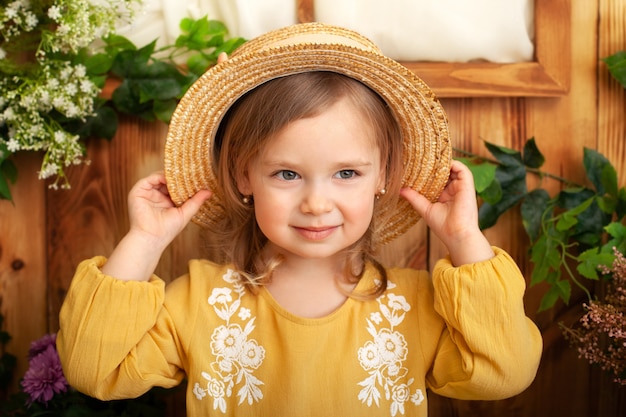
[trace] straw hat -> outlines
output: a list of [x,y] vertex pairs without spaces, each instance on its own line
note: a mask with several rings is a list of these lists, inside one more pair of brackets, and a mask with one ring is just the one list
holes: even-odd
[[[379,94],[391,109],[400,127],[403,139],[403,185],[416,189],[432,201],[436,201],[448,181],[451,156],[451,148],[445,112],[434,94],[423,81],[405,67],[382,54],[376,45],[356,32],[320,23],[304,23],[272,31],[245,43],[232,54],[228,60],[211,68],[193,84],[182,98],[171,119],[165,149],[165,171],[168,187],[172,199],[178,206],[201,189],[211,189],[214,194],[199,210],[193,221],[204,227],[211,227],[224,215],[223,198],[220,194],[212,164],[212,149],[214,138],[224,114],[237,99],[264,82],[283,76],[310,71],[333,71],[360,81]],[[388,220],[380,229],[381,241],[387,242],[400,235],[420,219],[409,203],[401,198]]]

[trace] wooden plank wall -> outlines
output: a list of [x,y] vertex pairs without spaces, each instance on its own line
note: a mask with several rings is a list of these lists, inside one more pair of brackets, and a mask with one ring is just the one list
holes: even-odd
[[[91,140],[87,149],[91,165],[70,169],[71,191],[50,191],[36,177],[40,156],[31,154],[16,156],[21,179],[13,189],[14,203],[0,201],[0,311],[6,318],[5,327],[14,337],[8,349],[19,357],[18,377],[27,367],[26,352],[31,341],[58,329],[58,312],[76,265],[83,259],[99,254],[108,254],[127,229],[126,194],[136,179],[162,167],[162,153],[167,126],[126,117],[113,141]],[[527,139],[534,136],[540,149],[547,156],[546,171],[580,182],[584,181],[581,159],[583,147],[594,148],[606,155],[617,168],[622,185],[626,184],[626,96],[622,87],[609,77],[599,59],[626,47],[626,0],[573,0],[572,4],[571,91],[566,96],[555,98],[463,98],[442,100],[450,119],[450,126],[455,147],[487,156],[482,139],[519,150]],[[544,354],[537,378],[527,391],[511,399],[493,402],[465,402],[430,396],[431,415],[449,417],[462,415],[540,417],[626,416],[626,392],[578,357],[563,339],[558,328],[558,322],[573,323],[581,313],[579,302],[568,306],[559,305],[548,312],[535,314],[545,288],[533,287],[528,289],[525,299],[528,313],[538,324],[544,336]],[[427,267],[444,254],[444,250],[421,224],[405,236],[382,251],[381,256],[387,263]],[[486,233],[492,243],[507,249],[519,263],[526,276],[530,276],[526,239],[518,214],[510,213]],[[199,255],[198,229],[193,225],[169,247],[156,272],[168,280],[186,271],[186,260]],[[559,184],[547,183],[555,192]],[[180,409],[172,415],[184,415]]]

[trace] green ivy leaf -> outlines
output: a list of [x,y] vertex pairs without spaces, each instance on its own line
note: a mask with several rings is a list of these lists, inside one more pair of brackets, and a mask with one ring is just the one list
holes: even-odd
[[[521,158],[518,163],[509,165],[505,164],[498,166],[496,170],[496,178],[499,183],[502,190],[502,197],[495,203],[484,202],[479,209],[479,227],[483,230],[493,226],[501,215],[521,201],[527,195],[526,178],[526,169],[521,163]],[[505,160],[506,156],[500,155],[501,160]]]
[[497,166],[495,164],[484,162],[475,163],[471,158],[456,158],[469,168],[473,176],[476,192],[480,193],[487,189],[495,181],[495,174]]
[[605,229],[610,236],[617,238],[626,238],[626,226],[623,224],[619,222],[613,222],[611,223],[605,227]]
[[226,52],[228,54],[235,50],[246,42],[245,38],[238,37],[234,37],[236,38],[231,38],[225,41],[222,45],[217,47],[212,55],[214,60],[216,60],[218,55],[222,52]]
[[611,220],[611,216],[603,212],[597,202],[597,198],[594,198],[590,206],[578,215],[578,223],[573,233],[572,238],[578,242],[581,247],[587,247],[596,246],[601,244],[604,228]]
[[560,275],[560,271],[561,259],[560,254],[556,240],[548,237],[547,235],[543,235],[531,246],[531,261],[533,262],[534,266],[531,276],[531,285],[535,285],[541,282],[547,281],[556,274],[557,279]]
[[534,242],[538,237],[541,230],[543,216],[547,209],[550,201],[550,197],[547,191],[543,189],[535,189],[526,195],[526,196],[522,202],[520,209],[522,219],[522,223],[531,241]]
[[584,148],[584,152],[583,163],[586,170],[587,176],[594,186],[598,194],[603,195],[607,193],[613,196],[617,197],[617,174],[615,169],[608,160],[601,153],[589,148]]
[[204,49],[217,46],[224,42],[224,37],[229,33],[226,27],[221,21],[212,20],[208,20],[207,16],[196,20],[188,19],[183,19],[180,26],[181,30],[181,34],[176,38],[175,45],[179,47],[185,47],[191,50],[201,51]]
[[618,194],[616,207],[615,212],[616,215],[618,220],[620,220],[626,216],[626,189],[623,187],[619,189]]
[[535,139],[531,137],[525,144],[523,152],[523,162],[525,166],[536,169],[541,167],[545,163],[545,158],[539,150],[536,145]]
[[12,201],[12,195],[9,183],[10,181],[5,174],[6,165],[12,165],[11,161],[3,161],[0,165],[0,169],[2,173],[0,176],[0,199]]
[[152,114],[152,103],[140,103],[140,93],[136,84],[131,81],[133,80],[125,79],[115,90],[112,95],[112,100],[117,110],[124,113],[136,115],[146,120],[153,120],[154,116]]
[[168,100],[155,100],[153,106],[153,111],[157,119],[162,121],[166,123],[170,122],[172,115],[177,105],[178,100],[174,99]]
[[557,206],[568,210],[578,206],[582,204],[587,200],[592,198],[596,195],[594,191],[587,188],[578,187],[576,188],[568,188],[560,191],[556,198],[556,202]]
[[189,71],[197,75],[201,75],[214,63],[202,54],[196,54],[189,57],[186,62]]
[[134,51],[138,49],[136,45],[126,37],[113,33],[107,36],[103,39],[105,43],[105,53],[110,56],[114,57],[121,51]]
[[87,70],[87,73],[91,75],[102,75],[107,73],[111,69],[114,60],[114,56],[104,53],[100,53],[89,56],[83,62]]
[[488,187],[479,193],[479,197],[487,204],[495,205],[502,199],[503,193],[500,183],[494,179],[489,185]]
[[125,50],[121,51],[116,55],[111,68],[112,73],[123,79],[132,78],[139,78],[150,73],[149,64],[151,57],[154,52],[156,41],[153,42],[137,50]]
[[144,79],[137,79],[133,80],[139,92],[139,103],[145,103],[151,100],[166,100],[175,99],[181,95],[183,90],[181,83],[180,81],[174,78],[160,78],[150,79],[148,78]]
[[602,265],[607,265],[609,266],[613,263],[614,257],[613,253],[603,252],[596,247],[583,251],[579,256],[575,257],[579,263],[576,268],[581,275],[589,279],[596,280],[598,279],[598,267]]
[[118,127],[118,116],[114,109],[108,106],[102,106],[95,110],[95,116],[89,118],[82,124],[77,132],[80,136],[86,138],[90,137],[99,138],[110,140],[114,137]]
[[603,59],[603,60],[607,65],[608,69],[613,77],[626,89],[626,50],[616,53]]
[[509,166],[523,166],[524,165],[522,160],[521,153],[515,150],[501,146],[498,146],[488,142],[485,142],[486,147],[492,154],[502,165]]
[[601,248],[602,252],[609,253],[613,253],[613,248],[615,248],[622,253],[626,253],[626,225],[619,222],[613,222],[605,227],[606,232],[611,236],[611,239],[604,244]]
[[604,213],[609,214],[613,214],[616,210],[618,202],[617,198],[610,195],[602,196],[597,197],[596,201],[599,207]]
[[9,151],[5,141],[0,141],[0,199],[12,201],[12,194],[10,189],[10,185],[15,183],[18,175],[17,168],[13,162],[9,157],[11,154]]
[[567,304],[569,301],[571,293],[571,286],[569,281],[563,280],[558,280],[557,282],[550,286],[549,290],[544,295],[542,299],[540,304],[539,311],[544,311],[549,309],[553,307],[557,300],[560,298]]

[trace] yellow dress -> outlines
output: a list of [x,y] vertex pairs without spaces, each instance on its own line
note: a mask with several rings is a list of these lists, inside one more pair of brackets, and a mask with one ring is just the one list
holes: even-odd
[[[438,262],[430,279],[427,272],[408,269],[388,269],[389,287],[381,297],[368,301],[349,299],[331,315],[317,319],[300,318],[284,310],[264,288],[255,295],[243,288],[231,267],[200,260],[190,261],[188,274],[167,285],[155,276],[148,282],[124,282],[105,275],[98,269],[106,261],[101,256],[81,263],[62,307],[57,344],[67,381],[77,389],[101,399],[134,398],[154,386],[172,387],[187,379],[187,415],[197,416],[427,416],[427,389],[454,398],[484,400],[505,398],[523,391],[534,379],[542,351],[542,341],[538,329],[525,314],[522,299],[526,284],[517,266],[506,253],[496,248],[496,258],[483,262],[454,268],[447,258]],[[376,269],[369,265],[355,291],[369,288],[377,278]]]

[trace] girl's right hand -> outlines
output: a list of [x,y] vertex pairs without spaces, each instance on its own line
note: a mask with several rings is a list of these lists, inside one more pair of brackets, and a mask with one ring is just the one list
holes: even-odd
[[130,223],[130,234],[139,234],[156,246],[165,249],[184,228],[201,206],[212,194],[207,190],[200,191],[178,208],[171,199],[167,187],[165,177],[161,171],[152,174],[136,183],[129,193],[128,200]]
[[207,190],[201,190],[179,207],[174,204],[169,195],[167,188],[164,174],[159,172],[142,179],[136,183],[129,193],[128,201],[130,222],[130,230],[121,240],[102,268],[103,273],[122,280],[144,281],[149,279],[156,267],[164,250],[184,228],[203,203],[211,196],[211,192]]

